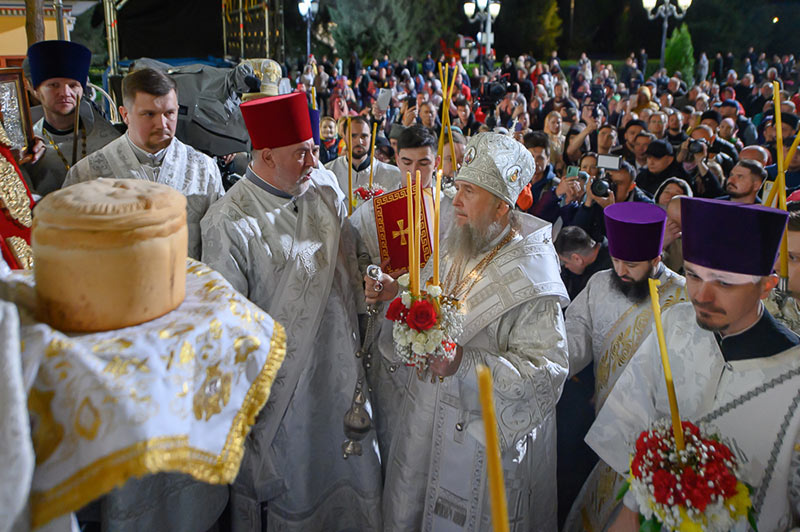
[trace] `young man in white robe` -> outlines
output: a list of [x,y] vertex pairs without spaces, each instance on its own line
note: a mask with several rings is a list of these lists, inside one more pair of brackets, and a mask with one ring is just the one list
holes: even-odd
[[[368,189],[369,185],[370,165],[371,127],[368,119],[359,115],[351,118],[351,136],[349,140],[345,134],[345,141],[349,147],[352,143],[352,185],[353,193],[360,188]],[[396,190],[405,184],[404,177],[399,169],[395,166],[384,163],[376,159],[373,164],[373,187],[381,189],[385,192]],[[345,154],[326,164],[326,168],[334,173],[341,191],[348,196],[348,156],[346,151]],[[362,202],[361,198],[357,196],[358,204]]]
[[[663,324],[680,416],[720,436],[732,449],[739,463],[742,480],[754,487],[751,497],[759,531],[785,531],[798,524],[800,470],[797,466],[800,425],[800,339],[766,312],[762,301],[777,283],[773,267],[787,219],[785,211],[721,201],[685,197],[681,199],[683,251],[687,293],[691,302],[680,303],[663,313]],[[651,333],[622,372],[585,440],[609,466],[622,475],[626,474],[635,439],[655,421],[670,416],[664,374],[656,335]],[[630,491],[625,495],[624,506],[609,530],[639,530],[638,502]]]
[[[569,300],[559,274],[558,258],[551,242],[551,224],[512,209],[521,190],[530,180],[534,169],[534,160],[522,144],[504,135],[486,133],[473,137],[467,146],[462,167],[456,178],[457,192],[453,201],[455,216],[441,264],[442,292],[460,300],[466,319],[453,362],[432,358],[425,379],[412,372],[408,376],[391,446],[384,489],[384,518],[387,530],[491,530],[484,436],[477,390],[476,365],[485,364],[492,373],[511,531],[556,531],[555,406],[568,371],[566,334],[561,309]],[[397,294],[398,284],[388,276],[382,277],[383,289],[367,277],[367,303],[390,300]],[[431,275],[430,266],[422,275],[423,284]]]
[[266,405],[253,428],[241,469],[231,492],[233,529],[239,531],[277,530],[302,531],[380,530],[380,464],[373,433],[363,443],[364,455],[342,459],[343,417],[351,404],[360,362],[354,355],[359,346],[357,309],[363,306],[363,290],[357,266],[354,241],[344,201],[332,174],[317,167],[305,95],[295,93],[245,102],[240,106],[253,144],[253,160],[246,173],[208,212],[202,222],[203,260],[226,277],[234,287],[285,326],[288,342],[287,353]]
[[[686,300],[683,277],[670,270],[660,261],[667,215],[658,205],[634,202],[626,202],[608,206],[603,212],[613,268],[597,272],[567,308],[565,318],[569,349],[569,376],[574,376],[593,363],[595,389],[593,399],[595,415],[601,407],[628,362],[652,328],[653,318],[648,282],[651,277],[660,281],[659,296],[662,311]],[[616,492],[613,487],[623,479],[602,463],[595,467],[575,503],[567,523],[567,530],[581,530],[588,521],[594,529],[601,530],[614,507],[614,499],[606,495]],[[574,480],[575,489],[580,489],[587,471],[582,472],[583,478],[573,478],[577,463],[588,463],[597,459],[582,441],[594,417],[576,419],[578,410],[567,411],[559,404],[559,489],[563,490],[569,480]],[[564,399],[569,399],[569,387],[565,387]]]
[[178,115],[178,103],[175,83],[166,73],[150,68],[146,68],[129,73],[122,81],[123,104],[119,109],[123,120],[128,126],[128,132],[81,161],[70,169],[63,186],[103,177],[143,179],[168,185],[184,194],[187,199],[188,255],[196,259],[201,258],[200,221],[211,204],[225,193],[217,164],[208,156],[183,143],[175,137]]
[[[372,333],[367,348],[373,355],[368,376],[373,392],[373,420],[377,433],[384,467],[391,443],[397,412],[402,402],[402,395],[410,369],[395,360],[392,339],[392,322],[385,318],[385,305],[381,305],[367,332]],[[429,222],[433,220],[433,184],[435,171],[438,163],[436,152],[438,142],[431,130],[421,125],[417,125],[404,129],[399,136],[397,144],[397,162],[403,176],[410,175],[412,183],[416,184],[418,170]],[[362,204],[350,218],[359,238],[359,262],[363,273],[368,264],[380,265],[385,269],[387,265],[381,261],[375,216],[374,199]],[[452,201],[442,193],[441,204],[440,241],[444,242],[453,216]],[[403,233],[397,231],[392,233],[399,239]]]
[[[79,160],[98,150],[121,135],[89,102],[83,100],[91,59],[91,51],[84,46],[75,42],[54,40],[35,43],[28,50],[31,83],[35,94],[41,103],[44,116],[32,126],[34,135],[42,139],[45,147],[44,154],[34,162],[22,165],[22,169],[31,184],[34,193],[43,196],[61,187],[69,169]],[[75,139],[76,109],[79,114],[77,139]]]

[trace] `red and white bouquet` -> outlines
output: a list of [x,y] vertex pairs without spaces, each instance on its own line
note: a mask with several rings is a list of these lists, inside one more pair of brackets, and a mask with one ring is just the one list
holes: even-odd
[[756,529],[749,489],[738,477],[738,464],[730,448],[714,436],[705,436],[697,426],[689,422],[682,422],[686,448],[677,451],[672,425],[667,418],[655,423],[651,429],[642,432],[636,442],[636,448],[631,461],[628,481],[620,493],[619,498],[629,489],[637,501],[641,518],[641,531],[667,530],[685,532],[715,531],[728,532],[738,524],[746,525],[748,521]]
[[453,360],[457,346],[456,341],[463,328],[463,315],[459,310],[458,301],[442,295],[441,287],[437,285],[429,285],[426,291],[420,291],[417,297],[409,288],[409,275],[405,274],[397,280],[402,290],[399,296],[393,300],[387,310],[386,317],[393,322],[393,336],[396,354],[406,365],[416,367],[419,373],[427,369],[430,357],[442,357],[448,360]]
[[380,188],[373,185],[372,187],[361,187],[357,188],[354,192],[362,201],[366,201],[371,199],[384,193],[384,190]]

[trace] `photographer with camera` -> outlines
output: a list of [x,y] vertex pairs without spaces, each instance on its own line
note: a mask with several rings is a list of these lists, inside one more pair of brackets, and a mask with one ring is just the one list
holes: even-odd
[[647,166],[638,173],[636,180],[637,185],[650,196],[654,196],[660,185],[670,177],[686,178],[686,175],[681,165],[675,160],[674,151],[672,145],[665,140],[661,140],[657,139],[650,142],[645,152]]
[[617,139],[616,129],[605,123],[605,114],[601,106],[590,103],[586,103],[581,110],[581,120],[586,126],[576,134],[568,136],[566,154],[568,161],[573,162],[578,161],[583,153],[591,151],[601,154],[608,154],[616,143]]
[[[497,121],[495,125],[504,127],[511,128],[515,117],[520,113],[527,110],[527,102],[524,96],[520,93],[518,84],[511,84],[506,86],[506,92],[496,109],[497,110],[495,116]],[[505,78],[501,78],[499,83],[503,83]]]
[[725,178],[721,166],[717,160],[725,155],[720,153],[709,158],[709,139],[713,137],[709,127],[705,125],[699,125],[692,132],[690,137],[681,146],[677,156],[678,162],[682,163],[682,167],[686,174],[686,179],[690,184],[696,197],[707,198],[717,198],[725,193],[721,185]]
[[721,153],[726,155],[728,159],[722,158],[719,161],[725,174],[729,174],[731,170],[738,160],[738,152],[733,144],[721,138],[717,133],[722,117],[718,110],[709,110],[702,113],[700,124],[709,127],[712,133],[712,137],[707,139],[709,146],[708,153],[715,154]]
[[606,233],[603,211],[606,207],[615,203],[631,202],[654,203],[646,193],[636,186],[635,177],[636,173],[632,165],[618,157],[605,157],[601,155],[598,166],[603,170],[597,177],[592,179],[587,183],[585,201],[577,210],[571,224],[582,228],[596,241],[602,241]]

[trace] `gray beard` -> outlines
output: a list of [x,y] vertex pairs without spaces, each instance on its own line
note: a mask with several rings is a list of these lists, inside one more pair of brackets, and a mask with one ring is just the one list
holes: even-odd
[[447,239],[447,245],[448,253],[454,258],[455,262],[466,262],[477,257],[488,250],[490,243],[501,233],[504,228],[499,222],[492,222],[482,229],[476,228],[468,224],[461,226],[454,224],[450,230]]

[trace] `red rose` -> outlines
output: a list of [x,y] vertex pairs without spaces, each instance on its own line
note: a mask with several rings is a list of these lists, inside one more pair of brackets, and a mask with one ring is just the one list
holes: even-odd
[[362,200],[366,200],[370,198],[370,194],[367,190],[362,187],[359,187],[355,192],[360,196]]
[[386,314],[386,318],[392,321],[402,321],[407,311],[407,310],[400,297],[394,299],[387,310]]
[[425,299],[413,302],[406,318],[406,321],[410,328],[421,332],[432,328],[437,323],[437,314],[433,305]]

